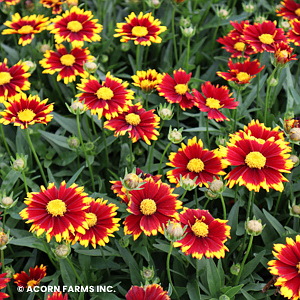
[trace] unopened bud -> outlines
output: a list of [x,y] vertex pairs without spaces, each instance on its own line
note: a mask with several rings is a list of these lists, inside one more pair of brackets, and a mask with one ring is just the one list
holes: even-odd
[[6,233],[5,235],[5,233],[1,231],[0,234],[0,246],[5,246],[7,243],[9,239],[7,235]]
[[25,164],[24,160],[21,158],[17,159],[13,162],[13,167],[15,170],[19,170],[24,168]]
[[295,165],[299,163],[299,157],[293,154],[292,154],[289,159],[291,159],[294,164],[294,168],[295,166]]
[[300,128],[292,128],[289,133],[289,136],[292,141],[300,141]]
[[172,238],[179,239],[183,234],[183,230],[180,223],[170,223],[167,227],[167,232]]
[[220,9],[218,15],[220,18],[225,19],[228,17],[229,13],[226,9]]
[[230,300],[231,298],[226,295],[221,295],[219,298],[219,300]]
[[88,61],[88,62],[85,63],[85,67],[88,72],[93,73],[97,70],[98,67],[96,63]]
[[167,108],[163,108],[160,112],[160,115],[163,120],[166,119],[170,118],[172,115],[172,110],[171,110]]
[[206,192],[206,196],[209,198],[214,199],[219,197],[219,195],[214,193],[209,190],[207,191]]
[[177,129],[173,129],[173,131],[171,132],[169,136],[169,140],[173,142],[174,143],[180,143],[182,140],[182,136],[181,131],[180,133]]
[[231,274],[236,275],[238,275],[240,271],[240,265],[238,262],[237,264],[233,264],[230,269]]
[[300,214],[300,206],[296,205],[293,205],[292,208],[292,212],[298,215]]
[[41,44],[40,51],[44,54],[52,48],[49,47],[51,46],[47,44],[43,44],[42,46]]
[[291,27],[289,22],[285,20],[281,21],[280,24],[281,28],[285,30],[286,31],[288,31]]
[[64,258],[68,256],[70,252],[70,246],[69,246],[65,244],[60,244],[62,245],[57,245],[54,251],[55,255],[59,258]]
[[79,111],[83,111],[84,110],[84,106],[81,102],[77,101],[76,101],[72,103],[71,107],[74,111],[78,111],[76,110],[79,109]]
[[270,82],[270,86],[273,86],[274,87],[278,85],[278,80],[274,78],[272,78]]
[[255,9],[254,5],[251,3],[247,4],[242,4],[243,6],[244,11],[248,13],[253,13]]
[[154,270],[151,268],[145,268],[144,266],[143,271],[141,271],[141,274],[143,278],[149,281],[150,280],[154,277]]
[[6,273],[5,278],[13,278],[14,273],[15,275],[15,270],[10,266],[6,266],[5,268],[5,272],[3,273]]
[[4,207],[5,206],[9,206],[13,204],[13,199],[10,197],[3,197],[1,201]]
[[138,177],[139,176],[133,173],[131,173],[127,174],[124,178],[124,181],[126,185],[129,189],[133,189],[137,188],[140,182],[140,178]]
[[68,144],[70,148],[78,148],[80,146],[80,142],[78,138],[74,136],[75,137],[70,137],[68,140]]
[[261,223],[261,220],[255,220],[255,219],[247,222],[246,226],[246,230],[249,235],[256,235],[254,236],[260,235],[264,227]]
[[219,192],[223,189],[224,185],[222,181],[220,180],[215,180],[210,184],[209,189],[213,192]]
[[121,50],[124,52],[126,52],[130,50],[130,45],[127,43],[122,43],[121,46]]

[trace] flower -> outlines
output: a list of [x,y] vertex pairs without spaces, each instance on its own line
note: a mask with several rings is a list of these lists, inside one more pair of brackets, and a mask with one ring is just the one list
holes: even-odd
[[279,65],[283,66],[289,62],[293,60],[297,60],[296,55],[297,54],[292,55],[293,49],[288,44],[284,42],[280,42],[280,43],[275,44],[274,49],[274,58],[275,64],[279,64]]
[[229,90],[227,86],[223,86],[219,87],[219,85],[213,86],[210,81],[206,81],[204,85],[201,85],[201,90],[203,95],[195,89],[193,89],[193,94],[195,98],[195,105],[201,110],[199,111],[208,112],[208,118],[216,120],[218,122],[226,120],[229,121],[229,119],[222,114],[219,109],[223,108],[234,109],[238,106],[239,102],[237,101],[234,102],[235,98],[230,98],[232,93],[229,94]]
[[105,246],[105,244],[109,242],[109,236],[114,238],[113,232],[118,231],[120,225],[117,223],[121,220],[118,218],[114,218],[117,214],[118,207],[113,203],[107,204],[107,200],[103,201],[103,199],[93,199],[89,204],[90,206],[85,210],[86,214],[86,221],[88,225],[88,228],[84,234],[77,232],[75,236],[74,242],[79,241],[80,244],[87,247],[89,243],[96,249],[96,245]]
[[145,287],[133,286],[130,289],[126,295],[126,300],[171,300],[167,293],[167,291],[164,291],[162,287],[155,283],[154,284],[146,285]]
[[137,74],[132,76],[131,76],[134,82],[133,85],[140,87],[144,93],[151,93],[157,86],[161,81],[162,77],[162,74],[156,72],[158,71],[150,69],[146,71],[137,71]]
[[289,171],[293,166],[293,162],[289,160],[291,148],[286,145],[281,139],[276,140],[270,139],[263,142],[256,138],[248,135],[244,133],[242,137],[238,135],[234,135],[228,144],[226,157],[227,163],[236,167],[226,175],[225,179],[229,179],[227,184],[231,189],[235,184],[244,185],[249,191],[253,190],[258,193],[261,187],[269,192],[269,187],[281,192],[282,192],[284,188],[282,182],[288,181],[280,172],[290,173]]
[[26,16],[22,18],[21,17],[19,13],[15,13],[12,17],[12,21],[7,21],[3,24],[12,29],[6,29],[2,31],[2,35],[15,34],[21,34],[21,36],[18,43],[24,46],[28,44],[30,44],[34,37],[34,35],[46,29],[46,28],[50,22],[48,17],[44,17],[44,15],[37,15],[33,14],[33,15]]
[[161,83],[157,87],[158,92],[159,90],[159,95],[165,97],[168,102],[173,103],[179,103],[180,106],[184,111],[186,108],[191,109],[194,105],[194,97],[189,92],[188,83],[191,77],[192,73],[187,74],[184,70],[180,69],[178,70],[174,70],[173,73],[174,79],[168,74],[164,74]]
[[262,51],[270,52],[274,52],[274,44],[281,41],[286,42],[286,37],[282,28],[276,28],[277,23],[276,21],[272,22],[268,20],[261,23],[255,23],[254,25],[250,25],[246,26],[243,32],[244,38],[252,47],[254,47],[257,52],[264,52]]
[[207,210],[184,208],[180,215],[180,222],[182,226],[187,226],[185,233],[186,234],[184,238],[173,243],[174,247],[181,247],[181,251],[187,255],[191,254],[193,258],[201,259],[204,254],[206,258],[213,258],[215,257],[219,259],[225,257],[225,250],[229,251],[227,247],[224,245],[228,238],[230,238],[230,226],[225,224],[229,221],[226,220],[214,219]]
[[19,3],[20,3],[21,0],[0,0],[0,4],[1,2],[5,2],[5,4],[10,5],[15,5]]
[[83,193],[83,187],[78,187],[78,185],[74,184],[67,188],[64,180],[58,190],[53,183],[49,183],[47,190],[44,186],[41,186],[41,192],[36,192],[28,193],[25,201],[23,202],[28,206],[19,213],[23,220],[28,219],[27,223],[33,223],[31,226],[30,231],[36,231],[37,236],[39,236],[46,231],[47,240],[48,242],[52,239],[53,235],[58,243],[63,239],[68,239],[70,234],[77,232],[85,234],[85,229],[89,229],[86,219],[86,213],[84,210],[89,207],[90,198],[88,198],[86,193]]
[[146,179],[142,189],[138,190],[129,191],[130,199],[128,206],[127,211],[131,213],[124,221],[124,230],[125,234],[133,234],[133,239],[135,240],[140,236],[143,231],[146,236],[157,235],[158,230],[162,234],[164,233],[163,224],[166,225],[169,220],[177,219],[178,215],[177,210],[182,208],[182,202],[177,199],[178,194],[173,194],[173,189],[167,184],[160,181],[155,182],[151,177]]
[[290,20],[290,24],[292,28],[287,32],[287,36],[289,41],[293,43],[297,46],[300,46],[300,20],[296,19],[295,19],[291,21]]
[[22,130],[28,127],[28,125],[32,125],[36,123],[46,124],[52,120],[53,115],[49,115],[53,110],[53,104],[46,105],[48,99],[41,101],[37,95],[31,96],[31,95],[27,98],[27,94],[17,94],[14,99],[8,102],[4,102],[6,109],[2,112],[0,112],[1,117],[0,122],[6,125],[12,123],[16,126],[20,126]]
[[274,285],[280,287],[280,293],[285,297],[290,299],[295,300],[299,299],[300,295],[300,277],[299,273],[300,267],[300,235],[296,235],[296,241],[289,237],[286,237],[286,244],[274,244],[274,249],[273,254],[277,260],[272,260],[268,262],[269,268],[270,273],[276,276],[278,276]]
[[214,178],[219,179],[218,175],[223,175],[226,173],[223,170],[225,166],[222,162],[221,158],[218,157],[216,153],[207,149],[203,149],[203,143],[200,138],[198,142],[196,135],[193,139],[189,139],[187,146],[182,142],[181,147],[176,153],[172,152],[169,157],[169,163],[166,165],[176,168],[167,172],[167,177],[171,183],[176,183],[178,188],[179,185],[180,174],[184,180],[189,174],[189,178],[193,181],[196,176],[197,178],[195,184],[201,187],[203,183],[208,189],[209,185],[208,182],[212,182]]
[[108,121],[104,122],[104,128],[114,131],[114,136],[125,135],[127,132],[133,143],[137,142],[140,137],[149,145],[151,145],[150,140],[156,140],[159,133],[155,128],[159,128],[159,124],[160,118],[153,113],[154,109],[147,111],[144,109],[140,103],[138,103],[132,106],[129,106],[129,110]]
[[128,17],[125,17],[127,23],[117,23],[117,29],[115,29],[116,33],[113,37],[121,37],[120,41],[126,43],[130,40],[134,41],[135,45],[149,46],[153,43],[161,43],[162,40],[159,34],[167,30],[167,27],[163,26],[160,26],[161,23],[158,19],[154,20],[152,13],[146,13],[144,16],[142,11],[139,13],[138,18],[133,11]]
[[44,5],[43,6],[48,8],[52,8],[52,14],[60,14],[62,12],[62,8],[61,7],[64,2],[67,2],[64,0],[40,0],[40,3]]
[[0,61],[0,103],[8,99],[12,98],[18,93],[23,93],[21,92],[30,89],[30,83],[27,78],[32,75],[28,72],[29,68],[25,63],[21,63],[21,61],[14,65],[10,68],[7,67],[7,58],[5,58],[2,64]]
[[56,45],[57,52],[52,50],[48,51],[44,54],[45,58],[40,61],[41,66],[46,69],[42,72],[53,75],[55,72],[59,72],[57,77],[57,81],[59,81],[63,78],[65,84],[76,80],[76,76],[78,75],[84,78],[88,77],[89,73],[83,69],[84,62],[86,62],[92,58],[88,49],[82,49],[79,47],[74,47],[69,53],[63,44],[59,45]]
[[68,296],[67,293],[63,296],[62,292],[53,292],[52,296],[49,294],[48,293],[47,300],[68,300]]
[[75,96],[79,98],[80,103],[84,101],[84,105],[88,107],[91,111],[91,115],[98,114],[99,119],[103,116],[109,120],[116,117],[120,114],[124,112],[130,110],[128,106],[132,104],[130,100],[134,99],[133,95],[135,93],[131,90],[127,90],[128,82],[122,82],[122,80],[113,76],[108,72],[104,81],[100,84],[96,78],[92,75],[87,79],[82,79],[80,84],[77,85],[77,88],[84,93],[80,93]]
[[[0,275],[0,290],[5,288],[7,285],[7,283],[12,279],[10,278],[5,278],[7,274],[8,273],[3,273],[1,274]],[[9,298],[9,295],[5,293],[1,292],[0,293],[0,299]],[[1,268],[1,264],[0,262],[0,266]]]
[[92,19],[93,17],[92,13],[79,8],[77,6],[73,6],[70,11],[66,11],[62,16],[58,16],[51,20],[52,24],[48,26],[48,30],[55,35],[55,43],[59,44],[65,41],[71,42],[73,47],[83,47],[84,41],[91,42],[98,42],[102,39],[99,34],[103,28],[101,24],[97,24],[98,20],[96,19]]
[[260,67],[260,63],[256,58],[254,61],[250,61],[250,58],[246,59],[243,63],[239,62],[233,63],[230,57],[229,59],[228,65],[229,67],[229,73],[227,72],[217,72],[217,75],[223,78],[228,81],[233,81],[238,84],[244,84],[249,83],[251,79],[255,77],[264,67],[264,66]]
[[300,21],[300,4],[292,0],[284,0],[280,3],[282,4],[281,8],[276,10],[277,14],[277,16],[281,16],[285,19],[293,20],[294,19],[299,19]]
[[14,274],[13,277],[15,281],[13,282],[16,284],[20,287],[27,288],[29,287],[34,288],[34,287],[39,285],[42,278],[44,278],[46,275],[46,266],[43,266],[43,263],[40,267],[36,266],[34,269],[30,267],[29,272],[29,276],[26,272],[22,271],[19,273]]

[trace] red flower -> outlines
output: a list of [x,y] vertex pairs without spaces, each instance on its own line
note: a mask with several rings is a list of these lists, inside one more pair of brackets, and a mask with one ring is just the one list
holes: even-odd
[[265,21],[262,23],[256,23],[253,25],[246,26],[243,32],[244,38],[251,46],[255,48],[257,52],[264,52],[262,51],[270,52],[274,53],[274,45],[282,41],[286,43],[286,37],[282,28],[276,28],[277,22],[275,21],[273,22],[269,21]]
[[26,272],[22,271],[20,272],[22,273],[17,273],[13,275],[15,282],[18,286],[25,288],[31,287],[32,288],[39,285],[42,278],[44,278],[46,275],[46,266],[41,265],[40,267],[36,266],[34,269],[30,267],[29,272],[29,276]]
[[282,65],[284,65],[289,62],[293,60],[297,60],[296,58],[296,54],[292,55],[292,53],[294,49],[290,47],[287,43],[283,42],[282,42],[275,44],[274,51],[274,58],[276,63]]
[[132,286],[126,295],[126,300],[171,300],[167,293],[167,291],[164,291],[162,287],[160,285],[156,284],[149,284],[148,286],[142,287],[136,286]]
[[[7,283],[11,280],[10,278],[6,278],[4,277],[8,274],[7,273],[4,273],[0,274],[0,290],[3,289],[7,286]],[[1,300],[5,298],[9,298],[9,295],[5,293],[1,292],[0,293],[0,298]],[[0,266],[1,268],[1,264],[0,262]]]
[[173,75],[174,75],[174,79],[168,74],[164,74],[162,80],[156,89],[159,91],[159,95],[165,97],[168,102],[173,103],[179,103],[180,106],[184,111],[186,108],[191,109],[194,105],[194,98],[189,92],[188,83],[191,77],[192,73],[187,74],[184,70],[180,69],[178,70],[174,70]]
[[223,86],[219,87],[219,85],[215,86],[211,84],[211,82],[206,81],[205,85],[201,84],[201,90],[203,95],[195,89],[193,89],[193,94],[195,98],[195,105],[201,110],[199,111],[208,112],[208,118],[216,120],[218,122],[226,120],[229,121],[229,119],[222,114],[219,109],[223,108],[232,109],[236,109],[239,103],[238,101],[234,102],[235,98],[230,98],[232,93],[229,94],[229,90],[227,86]]
[[264,66],[260,67],[260,64],[258,60],[250,61],[250,57],[242,63],[243,62],[238,62],[234,64],[231,59],[230,57],[228,65],[229,67],[229,72],[217,72],[217,75],[223,78],[228,81],[233,81],[237,83],[238,84],[244,84],[249,83],[251,79],[255,77],[264,67]]
[[50,293],[47,297],[47,300],[68,300],[68,297],[67,292],[63,298],[62,292],[54,292],[51,297]]
[[290,24],[292,28],[287,33],[288,40],[293,43],[297,46],[300,46],[300,20],[296,19],[295,19],[291,21],[290,20]]
[[280,3],[283,5],[279,10],[276,10],[278,16],[282,16],[285,19],[293,20],[294,19],[299,19],[300,21],[300,4],[292,0],[285,0]]

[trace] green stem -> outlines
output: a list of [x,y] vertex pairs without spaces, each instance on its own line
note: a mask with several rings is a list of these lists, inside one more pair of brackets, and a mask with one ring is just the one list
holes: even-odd
[[253,208],[254,192],[253,190],[251,191],[250,192],[249,198],[247,211],[246,216],[246,222],[248,218],[251,217]]
[[223,218],[225,221],[227,217],[226,216],[226,208],[224,199],[222,194],[220,194],[220,197],[223,209]]
[[94,118],[93,120],[93,115],[91,115],[91,120],[92,126],[94,133],[95,137],[97,138],[98,135],[97,132],[95,125]]
[[1,261],[2,273],[5,273],[4,256],[4,251],[5,250],[1,249]]
[[76,277],[81,285],[84,286],[84,285],[75,268],[72,262],[67,255],[66,259],[73,271]]
[[271,82],[274,77],[275,74],[277,70],[277,68],[276,66],[269,78],[267,82],[267,88],[265,102],[264,119],[264,124],[267,125],[267,117],[269,105],[270,96],[270,92]]
[[3,232],[5,232],[5,225],[6,213],[6,209],[4,209],[3,217],[2,220]]
[[179,130],[179,123],[180,109],[179,103],[176,103],[177,117],[177,127]]
[[[257,109],[256,113],[256,117],[258,120],[258,115],[259,101],[260,97],[259,93],[260,89],[260,82],[261,72],[259,72],[257,76],[257,88],[256,103],[256,107]],[[260,53],[259,60],[260,64],[261,63],[262,55],[262,53]]]
[[[237,109],[234,109],[233,112],[234,124],[233,128],[233,132],[237,131],[236,130],[237,116]],[[238,101],[239,96],[241,87],[239,86],[238,85],[237,94],[236,100]]]
[[253,241],[253,237],[255,236],[251,235],[250,238],[250,239],[246,253],[243,259],[242,263],[240,267],[240,272],[239,270],[238,277],[236,278],[235,285],[236,286],[237,286],[241,277],[245,263],[250,252],[252,245]]
[[2,123],[0,123],[0,128],[3,142],[7,152],[10,158],[11,156],[12,158],[12,154],[8,146],[5,136]]
[[198,199],[197,192],[197,186],[195,189],[195,201],[196,209],[200,208],[199,207]]
[[177,65],[178,62],[178,58],[177,47],[176,41],[175,28],[175,17],[176,7],[177,6],[173,5],[172,18],[172,25],[171,23],[172,29],[173,45],[175,57],[175,61]]
[[30,137],[29,132],[27,127],[25,130],[26,132],[27,140],[31,149],[32,152],[38,165],[44,182],[45,186],[47,186],[47,182],[46,177],[43,170],[42,166],[35,150]]
[[93,173],[92,168],[89,161],[85,147],[82,137],[80,127],[79,113],[76,114],[77,126],[80,141],[85,157],[86,161],[88,165],[89,170],[92,182],[93,192],[95,192],[96,191],[95,186]]
[[207,206],[210,201],[210,199],[207,199],[207,200],[204,205],[203,208],[204,209],[206,209]]
[[158,171],[158,175],[161,174],[161,167],[163,160],[164,157],[168,149],[172,143],[173,142],[169,142],[169,143],[165,149],[162,155],[159,165]]
[[110,275],[110,271],[108,267],[107,261],[104,254],[103,249],[103,248],[101,245],[100,248],[101,252],[105,265],[108,275],[109,278],[111,274]]
[[48,257],[49,257],[50,260],[53,266],[58,270],[59,270],[59,267],[53,259],[52,256],[51,252],[49,252],[48,245],[44,240],[43,238],[42,241],[43,245]]
[[129,140],[130,153],[129,168],[129,172],[132,172],[133,170],[133,153],[132,144],[132,140],[130,139],[129,138],[130,142]]
[[187,190],[185,190],[180,200],[182,202],[184,198],[185,194],[186,196]]
[[140,49],[141,45],[139,44],[138,43],[136,50],[136,71],[140,71],[141,70],[140,67]]
[[207,140],[207,144],[209,150],[210,148],[210,141],[208,128],[209,124],[209,120],[207,116],[206,128]]
[[27,194],[29,192],[26,180],[26,178],[24,170],[22,169],[21,173],[22,173],[23,180],[26,193]]
[[173,290],[175,294],[177,299],[179,300],[179,297],[175,288],[173,284],[170,272],[170,260],[171,254],[173,247],[173,246],[172,242],[171,242],[167,258],[167,263],[166,261],[167,267],[167,273],[169,282],[172,288],[172,292]]
[[58,94],[60,99],[61,99],[63,102],[65,98],[63,96],[58,86],[58,84],[56,80],[55,76],[51,75],[49,75],[52,79],[52,80],[54,87]]
[[187,49],[186,64],[186,73],[188,73],[189,69],[189,62],[190,48],[190,37],[188,37],[187,44]]
[[149,94],[147,92],[145,99],[145,109],[148,110],[148,98]]
[[109,163],[108,150],[106,136],[104,130],[104,123],[102,119],[101,121],[101,127],[103,139],[105,148],[105,153],[106,165],[107,169],[109,167]]
[[278,196],[275,208],[273,215],[275,217],[277,213],[279,207],[280,201],[282,194],[282,192],[280,192]]
[[92,140],[92,135],[91,135],[89,123],[87,114],[85,112],[85,120],[87,125],[88,133],[88,135],[91,142]]

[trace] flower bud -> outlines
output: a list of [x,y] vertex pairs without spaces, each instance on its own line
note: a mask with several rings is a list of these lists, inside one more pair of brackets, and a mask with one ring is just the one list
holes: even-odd
[[282,20],[279,24],[279,26],[283,29],[285,30],[283,31],[287,31],[291,29],[291,27],[290,23],[286,20]]
[[3,273],[6,273],[5,278],[13,278],[14,273],[15,275],[15,270],[11,267],[13,266],[6,266],[5,268],[5,272]]
[[209,187],[210,191],[215,192],[221,192],[224,186],[223,182],[220,180],[214,180],[210,185]]
[[25,61],[24,60],[24,64],[29,67],[29,72],[32,74],[36,68],[36,64],[33,62],[29,60]]
[[124,182],[126,185],[126,189],[127,187],[132,190],[138,187],[141,180],[139,176],[133,173],[131,173],[127,174],[124,178]]
[[54,252],[55,256],[62,259],[67,257],[70,253],[71,249],[69,244],[59,244],[59,246],[58,244],[54,250]]
[[70,148],[78,148],[80,146],[80,142],[78,138],[74,136],[72,138],[71,136],[68,140],[68,144]]
[[25,164],[24,160],[21,158],[17,159],[13,162],[13,168],[17,171],[23,170],[25,166]]
[[100,60],[102,63],[106,63],[108,61],[109,57],[107,55],[103,54],[102,56],[101,54]]
[[124,237],[126,236],[122,237],[119,241],[119,245],[123,248],[124,248],[128,247],[129,243],[129,241],[128,237]]
[[227,19],[229,16],[229,11],[223,8],[219,10],[218,15],[221,19]]
[[297,215],[300,215],[300,206],[296,205],[293,205],[292,208],[292,212]]
[[190,27],[191,23],[191,21],[189,19],[185,18],[182,16],[180,20],[180,21],[179,25],[184,28]]
[[5,246],[8,242],[9,238],[8,235],[1,231],[0,234],[0,247]]
[[300,128],[292,128],[289,133],[289,136],[292,141],[300,141]]
[[230,300],[231,298],[224,294],[225,295],[221,295],[219,298],[219,300]]
[[84,106],[81,102],[77,101],[76,101],[72,103],[71,107],[74,111],[78,111],[76,110],[79,109],[79,111],[83,111],[84,110]]
[[240,265],[238,262],[237,264],[233,264],[230,269],[231,274],[236,275],[238,275],[240,271]]
[[96,63],[94,62],[89,61],[85,63],[84,66],[87,72],[88,71],[90,73],[94,73],[97,69],[98,67]]
[[180,27],[182,33],[184,37],[189,38],[193,37],[194,36],[196,32],[196,28],[193,28],[192,26],[187,28]]
[[160,117],[161,115],[163,120],[165,119],[169,119],[172,115],[172,110],[168,109],[169,108],[165,108],[161,110],[160,115]]
[[272,78],[270,82],[270,86],[274,87],[278,85],[278,80],[274,78]]
[[254,22],[261,23],[265,22],[267,19],[264,15],[258,15],[256,16],[255,17],[255,18]]
[[289,159],[291,159],[294,165],[293,167],[297,166],[299,163],[299,157],[293,154],[292,154]]
[[243,3],[242,4],[244,11],[248,13],[249,14],[254,12],[255,8],[255,5],[254,7],[253,2],[252,4],[251,2],[247,4]]
[[181,236],[182,238],[183,232],[183,230],[181,224],[176,222],[177,223],[170,223],[167,227],[167,232],[172,238],[178,240]]
[[41,44],[40,51],[44,54],[51,49],[49,44],[43,44],[42,46]]
[[182,134],[183,128],[179,129],[180,130],[174,129],[172,131],[172,127],[170,125],[168,137],[169,141],[170,141],[175,144],[177,144],[181,142],[182,142],[185,137],[182,137]]
[[145,279],[147,280],[145,281],[150,281],[154,276],[154,272],[153,268],[147,268],[143,267],[143,270],[141,272],[142,277]]
[[32,0],[26,0],[25,2],[25,6],[26,10],[31,11],[34,9],[34,4]]
[[215,199],[219,197],[219,195],[214,193],[209,190],[208,189],[205,193],[206,197],[212,200],[213,199]]
[[124,52],[126,52],[130,50],[130,44],[128,43],[122,43],[121,46],[121,50]]
[[5,207],[7,207],[13,204],[13,199],[10,197],[3,197],[1,200],[2,205]]
[[265,226],[266,225],[262,226],[260,218],[259,220],[254,219],[249,221],[249,217],[246,223],[245,221],[245,228],[248,234],[251,235],[257,236],[261,234],[262,231]]
[[85,148],[87,152],[88,152],[92,151],[95,147],[93,142],[89,142],[85,143]]

